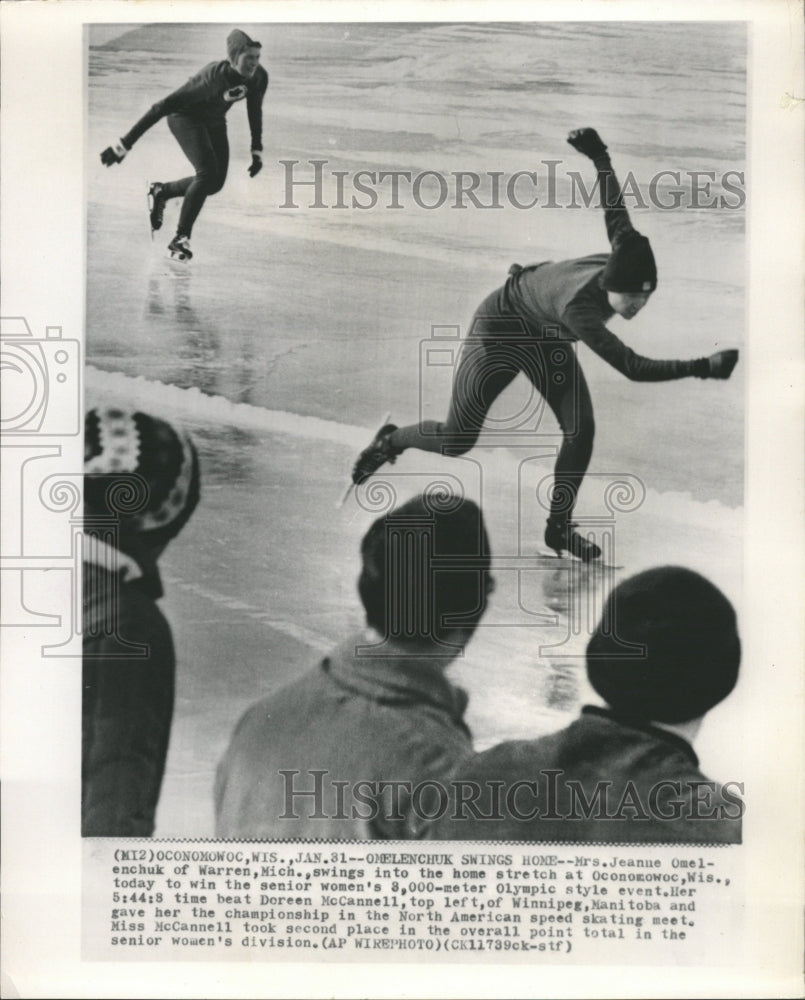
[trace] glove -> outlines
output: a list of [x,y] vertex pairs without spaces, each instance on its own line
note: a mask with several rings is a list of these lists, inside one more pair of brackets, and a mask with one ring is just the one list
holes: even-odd
[[247,89],[245,85],[236,85],[224,92],[223,97],[228,104],[242,99],[246,96]]
[[739,355],[739,351],[735,349],[730,349],[715,353],[708,358],[710,369],[710,377],[720,379],[728,379],[738,361]]
[[607,147],[603,142],[597,132],[592,128],[582,128],[571,131],[567,138],[568,143],[580,152],[592,160],[596,160],[599,157],[607,154]]
[[128,150],[121,139],[109,146],[100,154],[101,162],[108,167],[114,164],[121,163],[127,154]]
[[252,162],[248,170],[249,176],[253,178],[261,171],[263,164],[261,154],[253,151],[252,154]]

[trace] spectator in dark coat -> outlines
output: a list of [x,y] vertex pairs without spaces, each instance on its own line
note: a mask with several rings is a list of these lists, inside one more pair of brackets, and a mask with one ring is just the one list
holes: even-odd
[[109,407],[89,410],[85,420],[83,608],[82,835],[87,836],[150,836],[153,832],[169,740],[174,700],[175,656],[171,630],[157,602],[163,593],[157,561],[165,546],[186,524],[199,499],[199,468],[195,448],[186,434],[147,414]]
[[345,642],[313,670],[252,706],[241,719],[218,769],[215,791],[217,835],[225,838],[303,839],[362,839],[403,836],[422,781],[443,777],[472,750],[469,730],[462,719],[468,696],[444,677],[445,669],[464,649],[484,611],[490,586],[488,542],[480,510],[470,500],[416,498],[373,523],[362,543],[362,568],[358,584],[369,629]]
[[587,647],[587,672],[592,686],[609,707],[586,706],[577,720],[559,732],[531,741],[514,741],[501,744],[465,762],[448,783],[449,799],[426,835],[433,839],[494,839],[523,841],[740,843],[743,786],[731,781],[722,787],[704,777],[691,744],[707,711],[726,698],[736,684],[741,655],[734,610],[726,597],[704,578],[684,568],[664,567],[638,574],[620,585],[608,597],[601,620]]

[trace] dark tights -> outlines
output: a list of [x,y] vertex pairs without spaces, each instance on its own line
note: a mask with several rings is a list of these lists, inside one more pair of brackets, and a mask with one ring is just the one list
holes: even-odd
[[595,428],[591,397],[572,343],[554,338],[543,338],[537,330],[528,327],[521,318],[505,311],[503,294],[502,290],[489,296],[476,312],[468,338],[463,347],[455,373],[448,415],[444,422],[429,420],[398,429],[391,435],[391,444],[397,449],[413,448],[456,456],[464,454],[475,445],[492,404],[521,371],[545,400],[556,418],[563,434],[563,442],[556,461],[551,514],[563,518],[570,516],[591,457]]
[[207,197],[220,191],[226,179],[229,159],[229,148],[225,121],[203,125],[181,115],[168,115],[168,126],[195,170],[194,176],[163,184],[163,194],[166,199],[184,197],[176,235],[190,237],[195,222]]

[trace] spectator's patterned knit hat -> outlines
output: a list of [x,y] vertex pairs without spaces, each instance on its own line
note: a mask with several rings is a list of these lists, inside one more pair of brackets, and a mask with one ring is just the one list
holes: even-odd
[[117,407],[89,409],[85,421],[84,490],[85,511],[116,516],[124,529],[147,537],[150,545],[164,545],[179,533],[197,505],[199,497],[199,468],[196,450],[187,434],[162,420],[142,413]]
[[734,610],[729,600],[712,583],[693,571],[679,567],[667,566],[643,572],[623,582],[608,595],[600,622],[587,647],[587,673],[592,686],[619,716],[639,722],[682,723],[702,716],[730,693],[737,681],[741,652]]

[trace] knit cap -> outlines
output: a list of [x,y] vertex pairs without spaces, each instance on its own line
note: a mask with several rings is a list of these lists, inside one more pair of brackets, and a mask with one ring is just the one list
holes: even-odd
[[195,447],[186,433],[160,419],[135,411],[111,406],[89,409],[85,419],[84,498],[85,509],[119,518],[123,530],[147,537],[148,545],[163,546],[178,534],[194,510],[199,498],[199,465]]
[[[734,609],[728,599],[712,583],[693,571],[681,567],[667,566],[645,571],[623,582],[608,595],[601,621],[587,646],[587,673],[592,686],[618,716],[638,722],[682,723],[702,716],[731,692],[737,681],[741,652]],[[643,646],[646,652],[625,648],[626,644]]]
[[246,49],[253,47],[261,47],[261,43],[253,40],[244,32],[239,29],[233,29],[227,37],[227,52],[229,60],[234,63],[239,55]]
[[653,253],[648,239],[637,231],[632,230],[614,245],[602,275],[602,283],[605,290],[626,293],[642,293],[655,291],[657,284],[657,269]]

